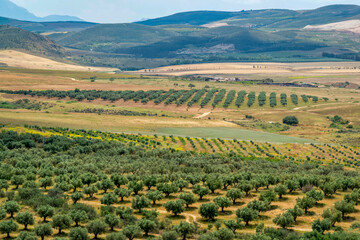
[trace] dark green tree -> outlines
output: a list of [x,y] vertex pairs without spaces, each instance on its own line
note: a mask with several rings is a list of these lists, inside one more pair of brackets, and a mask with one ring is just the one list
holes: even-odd
[[51,236],[53,232],[52,231],[51,225],[49,224],[40,224],[42,225],[38,225],[35,227],[35,231],[36,235],[40,237],[42,239],[40,240],[44,240],[46,236]]
[[120,232],[114,232],[112,233],[107,235],[105,239],[106,240],[126,240],[126,238],[124,234]]
[[241,219],[245,222],[246,226],[248,226],[250,221],[256,220],[258,218],[259,212],[256,210],[247,207],[243,207],[245,208],[239,209],[236,212],[237,217]]
[[184,200],[180,199],[179,200],[166,202],[164,205],[165,208],[168,212],[172,212],[176,217],[179,213],[180,214],[185,211],[184,205],[187,203]]
[[70,228],[71,224],[72,224],[72,220],[69,215],[63,214],[61,215],[57,215],[53,217],[52,222],[52,227],[56,229],[56,228],[60,231],[57,233],[61,234],[62,232],[62,230]]
[[302,209],[304,209],[306,215],[308,213],[308,209],[314,207],[315,203],[315,200],[312,198],[308,197],[304,197],[302,198],[298,198],[297,201],[297,205]]
[[163,199],[163,195],[162,192],[161,192],[157,190],[153,191],[154,190],[151,190],[146,193],[146,197],[152,201],[154,206],[156,203],[156,201],[161,201],[159,200]]
[[136,238],[141,237],[142,234],[141,233],[142,230],[141,229],[138,225],[128,225],[124,227],[122,231],[125,236],[130,240],[132,240]]
[[337,202],[335,204],[335,209],[341,212],[342,214],[342,218],[344,219],[346,214],[352,213],[355,212],[355,207],[354,209],[355,204],[352,202],[346,202],[345,200],[341,200],[343,201]]
[[19,204],[15,201],[6,201],[3,207],[8,214],[10,214],[10,217],[13,218],[14,214],[15,213],[19,212],[20,208]]
[[331,229],[331,221],[328,219],[326,219],[322,220],[318,219],[316,220],[312,223],[312,227],[313,231],[316,231],[322,234],[324,234],[324,232]]
[[336,223],[337,222],[341,222],[342,220],[342,212],[339,211],[335,209],[327,209],[323,211],[322,217],[325,219],[329,219],[331,223],[331,226],[334,227]]
[[93,195],[97,193],[98,192],[98,188],[94,185],[89,185],[91,186],[84,187],[84,189],[83,190],[86,195],[89,195],[90,198],[93,198]]
[[276,216],[273,220],[274,223],[280,226],[285,229],[286,228],[292,226],[294,223],[294,219],[293,215],[287,212],[286,213]]
[[106,232],[107,224],[101,220],[97,219],[90,222],[86,225],[88,232],[94,234],[94,239],[97,239],[98,235]]
[[134,195],[138,195],[138,192],[143,190],[143,186],[144,186],[142,182],[135,181],[131,181],[130,183],[129,181],[128,188],[128,189],[132,191],[133,193],[134,191]]
[[119,188],[118,188],[114,190],[114,192],[119,198],[120,196],[121,202],[123,202],[125,197],[129,197],[131,193],[131,191],[127,189]]
[[170,195],[170,194],[178,192],[178,186],[172,183],[161,183],[157,185],[157,190],[158,190],[165,194],[166,197],[169,197]]
[[174,226],[174,230],[181,235],[182,239],[185,240],[186,240],[188,236],[193,235],[191,234],[195,233],[196,228],[195,227],[193,224],[186,222],[180,222],[180,224]]
[[111,231],[113,231],[115,227],[118,227],[120,223],[120,220],[116,215],[112,214],[107,214],[104,218],[105,223],[109,226]]
[[213,203],[205,203],[200,206],[199,213],[201,216],[210,220],[214,220],[215,217],[218,216],[219,212],[218,211],[219,206]]
[[237,199],[239,199],[243,198],[245,194],[239,189],[234,188],[229,190],[228,190],[226,194],[226,197],[230,198],[233,202],[233,204],[235,204]]
[[113,188],[114,186],[113,182],[110,179],[106,178],[104,179],[100,182],[97,185],[98,189],[105,191],[103,192],[106,193],[107,193],[108,190]]
[[189,204],[190,205],[196,202],[197,200],[194,194],[190,193],[186,192],[188,193],[184,193],[180,194],[179,198],[185,201],[186,207],[187,208],[189,208]]
[[220,239],[223,240],[233,240],[235,238],[235,234],[231,230],[226,228],[222,228],[222,229],[217,230],[214,234],[216,238],[220,240]]
[[83,210],[79,210],[75,209],[71,211],[70,211],[69,215],[72,220],[73,221],[75,222],[75,226],[78,227],[79,225],[79,223],[86,223],[88,221],[88,217],[87,213]]
[[112,174],[110,178],[110,179],[114,184],[117,188],[119,188],[123,185],[126,185],[128,183],[128,179],[125,176],[116,174]]
[[16,240],[37,240],[37,235],[36,237],[35,233],[26,231],[22,231],[17,237]]
[[157,183],[157,178],[154,176],[146,176],[148,177],[144,177],[143,181],[144,185],[148,188],[149,191],[151,188],[151,187],[155,187]]
[[288,125],[295,126],[299,124],[299,121],[296,116],[287,116],[283,119],[283,123]]
[[28,225],[32,225],[36,222],[35,221],[33,214],[29,212],[21,212],[20,214],[19,212],[15,218],[16,221],[21,224],[24,225],[24,230],[27,230]]
[[277,185],[274,190],[277,194],[279,197],[279,199],[282,199],[282,196],[286,194],[287,192],[287,187],[285,185],[281,184],[279,185]]
[[146,219],[142,219],[138,222],[138,226],[144,231],[146,237],[147,235],[148,237],[148,233],[151,231],[155,230],[157,225],[156,224],[154,221]]
[[71,228],[69,234],[69,239],[72,240],[89,240],[90,238],[88,234],[88,232],[86,228],[78,227],[74,227],[76,228]]
[[100,200],[102,204],[109,206],[117,202],[117,195],[116,195],[113,193],[106,193],[101,200]]
[[137,210],[141,213],[143,208],[151,207],[150,206],[150,200],[144,196],[138,197],[140,196],[135,196],[137,197],[132,200],[132,208]]
[[303,215],[304,213],[304,211],[297,205],[295,205],[294,208],[288,209],[287,213],[291,214],[293,216],[295,223],[297,219],[297,217],[298,217]]
[[225,197],[217,197],[213,200],[214,202],[214,203],[220,207],[222,212],[224,212],[224,208],[230,207],[232,204],[231,200]]
[[194,194],[199,195],[200,200],[202,200],[205,195],[209,194],[210,191],[209,188],[205,187],[201,187],[200,185],[195,185],[192,190]]
[[75,192],[70,195],[72,196],[70,196],[73,201],[73,204],[75,204],[84,197],[84,194],[80,192]]
[[54,208],[48,205],[42,205],[44,206],[40,206],[37,210],[37,214],[41,217],[42,217],[44,222],[46,222],[46,220],[48,217],[52,218],[50,217],[54,216],[55,210]]
[[1,233],[5,233],[7,234],[7,238],[10,238],[10,233],[13,232],[17,231],[18,227],[18,225],[12,220],[7,220],[5,221],[1,221],[0,224],[0,231]]

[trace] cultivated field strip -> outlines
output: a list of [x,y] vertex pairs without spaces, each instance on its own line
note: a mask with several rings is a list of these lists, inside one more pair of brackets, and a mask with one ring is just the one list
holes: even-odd
[[[252,107],[261,107],[259,108],[269,107],[273,108],[277,107],[281,107],[285,108],[289,106],[297,106],[317,103],[320,101],[328,103],[329,99],[325,97],[320,99],[316,96],[291,94],[290,98],[286,93],[277,94],[273,92],[269,94],[263,91],[257,95],[252,91],[248,93],[242,90],[237,93],[233,90],[228,91],[224,89],[207,89],[178,90],[172,89],[168,91],[163,90],[135,91],[130,90],[120,91],[83,90],[76,89],[71,91],[47,90],[43,91],[21,90],[15,91],[5,90],[1,90],[0,93],[21,95],[35,97],[42,97],[62,99],[67,99],[78,101],[93,101],[99,99],[106,101],[115,102],[121,100],[125,102],[130,101],[138,103],[146,104],[151,101],[157,105],[162,104],[166,105],[175,104],[178,106],[187,105],[188,107],[199,106],[202,108],[209,106],[213,108],[231,108],[235,109],[245,105],[249,108]],[[278,94],[280,99],[276,98]]]

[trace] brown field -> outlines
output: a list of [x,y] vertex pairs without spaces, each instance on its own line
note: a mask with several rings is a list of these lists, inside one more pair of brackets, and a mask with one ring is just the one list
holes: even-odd
[[100,72],[109,71],[115,71],[118,69],[112,68],[93,67],[87,66],[81,66],[59,62],[45,58],[36,56],[21,52],[13,50],[0,50],[0,63],[5,63],[7,66],[12,67],[20,68],[35,69],[59,70],[76,71],[88,71],[93,72],[102,71]]
[[243,77],[248,77],[250,76],[259,78],[263,77],[280,78],[295,78],[296,81],[302,81],[306,80],[310,82],[317,82],[326,83],[337,82],[344,79],[351,79],[351,82],[360,83],[360,79],[356,77],[360,72],[360,63],[356,62],[329,62],[307,63],[254,63],[217,63],[195,64],[171,66],[139,71],[138,73],[156,75],[180,76],[191,75],[229,75]]
[[122,132],[153,132],[157,129],[163,127],[232,127],[237,126],[234,124],[218,120],[210,121],[194,119],[190,119],[150,117],[115,116],[106,115],[67,113],[60,114],[52,113],[50,114],[42,112],[35,112],[24,110],[0,110],[0,121],[3,123],[20,125],[25,124],[45,126],[52,127],[50,126],[64,127],[99,130],[103,131]]

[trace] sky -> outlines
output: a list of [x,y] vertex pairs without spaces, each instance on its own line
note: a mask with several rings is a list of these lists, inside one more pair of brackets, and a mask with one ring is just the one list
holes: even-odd
[[115,23],[132,22],[145,19],[160,17],[179,12],[199,10],[214,10],[235,11],[255,9],[277,8],[298,10],[305,9],[312,9],[323,6],[333,4],[360,4],[360,0],[10,0],[20,6],[24,7],[31,12],[40,17],[54,14],[61,15],[67,15],[76,16],[88,21],[103,23]]

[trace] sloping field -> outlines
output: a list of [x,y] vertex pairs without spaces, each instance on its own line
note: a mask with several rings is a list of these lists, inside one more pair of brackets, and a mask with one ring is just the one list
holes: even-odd
[[256,74],[277,75],[275,74],[291,76],[316,75],[347,74],[353,74],[360,73],[360,62],[329,62],[307,63],[258,63],[254,62],[252,63],[212,63],[198,64],[182,65],[162,67],[150,70],[143,70],[138,72],[148,74],[165,75],[178,76],[200,74]]
[[307,139],[300,138],[282,135],[263,132],[257,131],[247,130],[238,128],[220,127],[214,127],[210,128],[162,128],[157,130],[158,133],[165,134],[171,134],[186,137],[186,136],[202,138],[214,138],[231,139],[235,139],[243,141],[256,141],[261,142],[284,143],[314,143],[315,141]]
[[347,32],[360,33],[360,20],[348,20],[350,21],[345,21],[332,23],[328,24],[320,25],[309,25],[304,28],[310,30],[330,31],[340,31],[344,32],[345,31]]
[[36,56],[21,52],[13,50],[0,50],[0,63],[5,64],[10,67],[33,69],[57,70],[76,71],[88,71],[97,72],[114,71],[118,69],[110,68],[95,67],[81,66],[73,65],[59,62],[45,58]]

